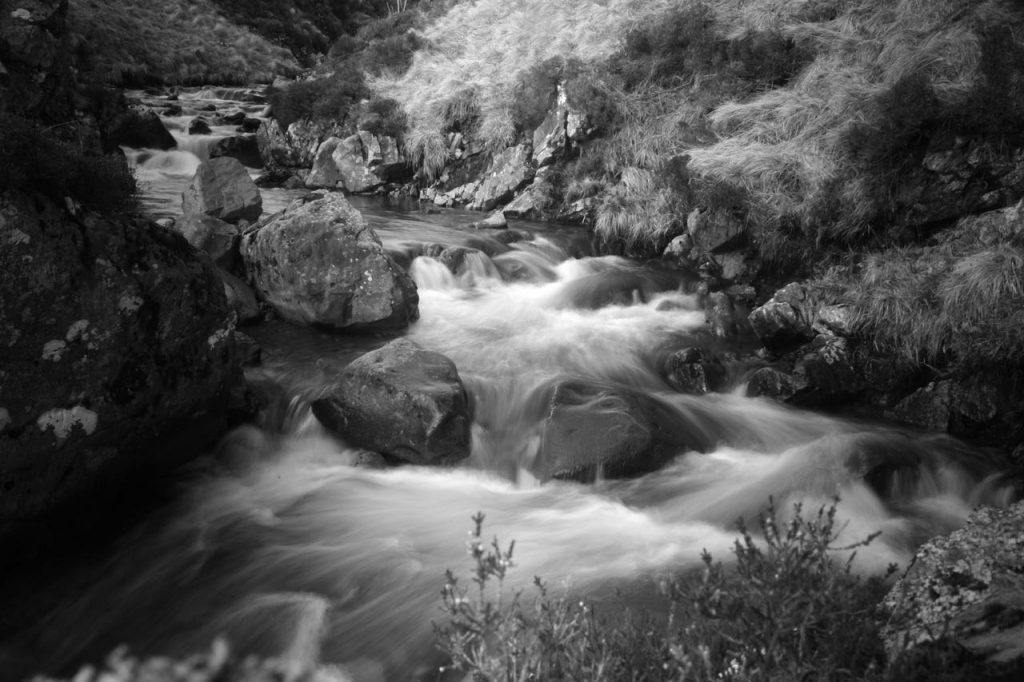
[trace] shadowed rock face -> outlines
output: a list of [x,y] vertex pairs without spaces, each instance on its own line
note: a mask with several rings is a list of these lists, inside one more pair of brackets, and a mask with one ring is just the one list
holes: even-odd
[[[220,283],[213,271],[177,234],[90,215],[76,221],[56,207],[10,191],[0,196],[0,343],[5,355],[0,373],[0,534],[26,520],[37,518],[76,496],[90,495],[100,485],[116,491],[122,474],[141,469],[156,473],[179,462],[182,456],[196,453],[226,422],[226,394],[238,377],[234,356],[233,323]],[[185,436],[196,438],[186,446]]]
[[469,457],[472,415],[466,390],[454,364],[444,355],[423,349],[407,339],[399,339],[354,361],[340,373],[337,387],[325,398],[313,403],[313,412],[320,421],[354,445],[371,449],[393,459],[414,464],[431,464],[456,461]]
[[340,195],[335,194],[304,204],[295,204],[244,237],[241,250],[247,271],[254,285],[282,317],[293,322],[318,326],[331,330],[362,331],[402,329],[418,318],[418,296],[414,282],[384,250],[375,233],[364,222],[361,215]]

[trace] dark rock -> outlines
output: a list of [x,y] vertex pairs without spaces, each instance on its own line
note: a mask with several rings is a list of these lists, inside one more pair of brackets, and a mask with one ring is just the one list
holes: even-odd
[[373,469],[378,470],[389,468],[388,461],[380,454],[372,451],[360,449],[354,452],[352,466],[359,468]]
[[106,126],[105,145],[109,150],[121,146],[136,148],[157,149],[166,150],[176,147],[176,140],[166,128],[158,115],[152,111],[141,112],[130,109],[113,118]]
[[809,352],[803,354],[796,362],[795,374],[801,377],[806,386],[789,402],[810,407],[820,407],[834,404],[855,397],[867,388],[864,383],[861,374],[855,368],[847,340],[843,338],[829,335],[819,335],[814,341]]
[[251,168],[262,168],[262,160],[254,135],[241,135],[224,138],[216,142],[210,149],[209,154],[210,158],[228,157],[236,159],[245,166]]
[[264,173],[255,178],[254,183],[259,187],[278,187],[282,185],[290,179],[295,177],[292,170],[279,167],[271,167],[266,169]]
[[541,481],[556,478],[579,480],[593,479],[597,474],[612,478],[636,475],[655,470],[671,458],[687,450],[706,450],[710,445],[700,428],[686,422],[681,416],[648,396],[619,387],[609,387],[579,382],[564,382],[554,387],[541,426],[541,443],[531,470]]
[[195,117],[190,122],[188,128],[188,135],[208,135],[212,132],[208,122],[203,117]]
[[221,116],[215,121],[219,125],[231,125],[238,126],[243,124],[247,118],[245,112],[238,111],[233,113]]
[[167,107],[162,112],[164,116],[173,117],[181,116],[183,112],[183,108],[179,105],[175,104]]
[[748,331],[748,325],[734,303],[733,299],[725,292],[720,291],[710,293],[705,300],[705,317],[709,329],[717,338],[731,338]]
[[727,375],[726,370],[721,361],[698,348],[690,347],[672,353],[666,360],[664,368],[664,375],[670,386],[682,393],[697,395],[720,391],[724,388]]
[[241,220],[256,221],[262,213],[262,200],[260,192],[240,162],[232,158],[222,157],[211,159],[201,164],[191,182],[182,195],[182,210],[185,216],[200,215],[211,216],[233,224]]
[[241,251],[250,279],[266,301],[286,320],[335,330],[366,331],[403,328],[418,318],[418,296],[413,281],[384,250],[380,241],[358,212],[340,194],[334,193],[310,202],[294,204],[244,236]]
[[945,432],[949,426],[951,414],[950,402],[951,398],[951,381],[946,381],[933,382],[909,395],[895,406],[894,415],[900,421],[934,431]]
[[236,331],[234,336],[239,358],[244,366],[259,366],[262,361],[262,349],[256,340],[246,334]]
[[473,201],[470,205],[471,209],[490,211],[506,203],[513,198],[516,192],[528,185],[534,176],[530,146],[525,143],[505,150],[496,156],[482,181]]
[[238,227],[207,215],[189,215],[182,218],[174,223],[173,229],[179,233],[196,249],[206,254],[221,267],[228,270],[234,269],[238,261],[238,246],[240,235]]
[[520,230],[508,229],[504,229],[492,235],[492,238],[503,244],[509,244],[524,241],[533,241],[533,236],[531,233]]
[[234,353],[233,322],[215,272],[179,235],[157,228],[85,215],[72,221],[61,209],[9,192],[0,198],[0,272],[0,343],[5,349],[0,397],[0,522],[4,528],[45,515],[65,503],[83,501],[94,511],[103,499],[122,493],[126,475],[143,472],[153,477],[207,446],[227,427],[227,390],[239,378]]
[[229,272],[219,268],[217,273],[223,283],[226,300],[231,310],[235,313],[239,324],[250,324],[258,322],[262,319],[262,313],[254,291],[247,283]]
[[37,119],[47,123],[65,123],[74,118],[75,88],[71,56],[68,46],[71,37],[67,22],[68,4],[65,0],[34,0],[18,2],[5,0],[0,2],[0,102],[0,113],[13,113]]
[[755,333],[770,350],[780,351],[809,340],[814,336],[812,325],[815,315],[810,312],[807,290],[803,285],[792,283],[777,291],[770,300],[750,313],[748,319]]
[[785,402],[806,386],[806,381],[801,377],[796,377],[771,367],[762,367],[751,374],[747,384],[746,395],[750,397],[763,397]]
[[587,309],[597,309],[611,305],[629,305],[640,302],[646,302],[654,294],[675,289],[681,284],[679,277],[671,273],[611,269],[566,282],[558,296],[557,304],[564,307]]
[[468,262],[472,259],[481,259],[486,260],[487,256],[477,249],[458,246],[452,246],[444,249],[441,253],[436,256],[439,261],[449,269],[452,273],[457,275],[462,273],[468,266]]
[[949,535],[933,539],[921,547],[906,574],[893,587],[882,603],[891,616],[882,632],[889,655],[895,656],[907,648],[943,639],[953,642],[981,660],[974,671],[978,679],[998,679],[993,674],[1024,670],[1024,576],[1021,559],[1024,554],[1024,502],[1005,509],[983,508],[973,513],[963,528]]
[[394,459],[413,464],[437,464],[458,461],[470,456],[472,412],[467,393],[455,366],[446,356],[420,347],[407,339],[398,339],[355,360],[339,374],[336,387],[324,398],[313,402],[313,412],[320,421],[354,445],[367,448]]
[[241,133],[252,134],[257,133],[262,123],[262,120],[257,118],[252,118],[246,117],[236,130]]

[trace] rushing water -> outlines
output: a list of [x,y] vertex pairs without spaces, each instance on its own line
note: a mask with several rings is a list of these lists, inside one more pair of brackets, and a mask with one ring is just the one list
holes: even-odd
[[[421,317],[406,336],[455,360],[475,404],[472,456],[450,470],[412,467],[375,471],[352,467],[355,453],[313,419],[307,402],[328,387],[332,369],[385,342],[383,338],[330,336],[276,322],[253,331],[264,345],[266,362],[249,377],[260,386],[277,386],[279,398],[257,424],[238,429],[188,476],[180,500],[142,523],[108,559],[75,574],[75,585],[88,585],[32,626],[23,637],[51,669],[65,669],[125,642],[141,653],[182,653],[204,648],[221,633],[240,649],[340,671],[356,680],[432,679],[431,621],[439,619],[439,591],[446,567],[468,574],[465,542],[475,511],[486,512],[485,533],[517,544],[511,587],[526,586],[533,576],[599,596],[674,569],[696,565],[702,548],[727,559],[737,517],[753,517],[773,495],[781,510],[800,500],[815,508],[839,496],[844,539],[857,540],[878,529],[883,535],[858,555],[857,565],[865,572],[908,559],[923,537],[957,527],[975,504],[1006,504],[1013,492],[980,454],[951,439],[882,425],[850,422],[743,396],[742,375],[729,393],[695,397],[675,394],[657,371],[666,353],[703,337],[704,315],[681,281],[624,259],[594,256],[578,233],[522,224],[528,238],[507,246],[461,227],[476,217],[456,212],[428,216],[361,202],[360,206],[389,249],[407,263],[419,288]],[[706,453],[683,452],[664,469],[633,480],[539,484],[528,472],[537,451],[549,387],[567,378],[643,392],[709,446]],[[153,180],[146,190],[158,212],[201,155],[202,139],[142,162],[139,168]],[[493,255],[473,260],[458,277],[432,258],[413,257],[419,243],[475,244]]]

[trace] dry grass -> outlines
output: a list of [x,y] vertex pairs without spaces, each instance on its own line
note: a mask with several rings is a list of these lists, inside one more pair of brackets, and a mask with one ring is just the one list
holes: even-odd
[[201,84],[206,83],[243,84],[272,81],[276,75],[294,75],[299,68],[290,51],[228,21],[209,0],[169,0],[153,3],[142,0],[73,0],[70,4],[71,27],[87,54],[87,61],[101,79],[109,82],[135,84],[153,83],[176,84]]

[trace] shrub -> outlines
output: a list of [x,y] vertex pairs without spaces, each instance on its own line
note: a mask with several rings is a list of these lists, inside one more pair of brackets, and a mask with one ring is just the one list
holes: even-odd
[[342,123],[347,119],[351,108],[370,95],[359,69],[340,69],[334,74],[324,78],[290,83],[282,87],[269,87],[266,91],[272,114],[285,129],[293,122],[309,118],[332,120]]
[[0,187],[7,187],[29,193],[40,193],[61,205],[67,196],[88,208],[103,213],[116,213],[131,209],[134,205],[135,181],[122,155],[99,155],[86,152],[73,139],[63,140],[56,137],[53,129],[47,130],[28,120],[13,116],[0,116]]
[[450,660],[450,667],[479,679],[695,680],[848,679],[882,675],[884,656],[874,610],[884,591],[881,579],[862,580],[851,572],[852,553],[845,562],[837,562],[835,553],[868,544],[874,536],[848,547],[835,547],[838,534],[834,505],[806,518],[797,504],[789,521],[781,522],[771,504],[761,519],[759,541],[740,524],[741,538],[735,543],[735,566],[727,568],[704,552],[702,574],[686,573],[665,581],[662,615],[618,613],[613,622],[600,618],[588,602],[552,596],[538,578],[532,600],[520,592],[505,594],[502,585],[512,565],[513,544],[504,549],[496,539],[488,546],[482,540],[483,514],[476,515],[469,550],[474,566],[473,589],[465,589],[449,570],[442,593],[446,622],[435,626],[436,641]]
[[399,103],[395,100],[387,98],[374,98],[360,104],[355,112],[357,129],[368,131],[376,135],[382,135],[396,138],[401,138],[407,128],[407,118]]

